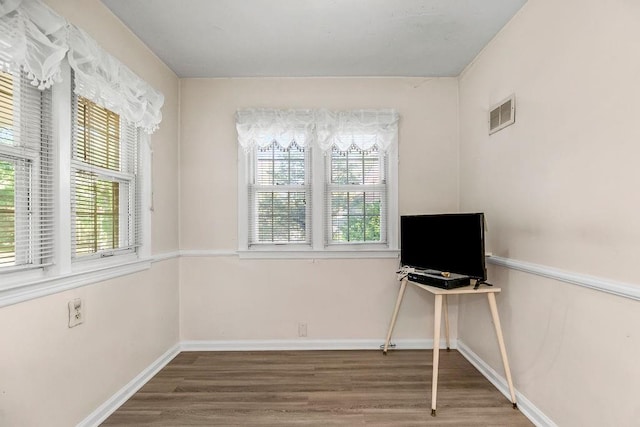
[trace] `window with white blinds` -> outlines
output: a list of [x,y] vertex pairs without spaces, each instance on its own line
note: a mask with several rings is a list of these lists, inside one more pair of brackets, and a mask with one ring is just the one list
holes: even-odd
[[393,110],[361,110],[345,111],[313,110],[283,110],[259,108],[238,110],[237,119],[239,167],[238,172],[238,220],[239,254],[250,257],[296,257],[306,251],[305,257],[322,252],[328,257],[334,257],[341,252],[357,257],[376,252],[382,256],[393,255],[398,248],[397,129],[399,114]]
[[343,151],[334,146],[327,158],[327,171],[325,196],[327,233],[326,239],[328,244],[351,243],[386,243],[386,226],[387,210],[386,157],[376,146],[364,151],[354,144],[348,150]]
[[72,257],[77,259],[109,256],[133,251],[140,243],[140,199],[137,176],[138,170],[138,129],[115,113],[81,96],[73,96],[74,124],[71,169],[72,192],[71,196],[72,228]]
[[252,181],[249,186],[249,199],[250,213],[249,217],[250,245],[294,243],[309,243],[311,234],[310,209],[311,205],[310,166],[310,159],[309,150],[292,143],[288,148],[282,148],[275,140],[272,144],[254,149],[252,176]]
[[30,80],[21,72],[0,72],[0,271],[40,267],[52,263],[54,246],[53,237],[54,226],[52,117],[51,90],[42,91],[30,84]]

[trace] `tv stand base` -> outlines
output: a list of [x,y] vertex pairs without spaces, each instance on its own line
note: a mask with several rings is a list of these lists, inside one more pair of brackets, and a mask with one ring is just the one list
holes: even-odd
[[470,285],[465,287],[450,289],[443,289],[410,281],[407,277],[402,277],[400,288],[383,349],[383,354],[387,354],[392,334],[404,295],[408,283],[433,294],[435,298],[434,311],[433,354],[432,391],[431,415],[436,417],[436,406],[440,342],[441,322],[444,313],[446,346],[448,352],[450,349],[447,295],[479,294],[487,294],[488,301],[502,359],[506,378],[509,388],[513,409],[518,409],[508,360],[501,327],[495,295],[502,290],[493,286],[486,288],[475,288]]

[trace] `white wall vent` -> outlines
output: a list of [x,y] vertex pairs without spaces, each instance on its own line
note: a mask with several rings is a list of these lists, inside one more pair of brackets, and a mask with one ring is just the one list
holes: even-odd
[[492,134],[514,123],[515,121],[515,95],[511,95],[510,97],[491,107],[489,114],[489,134]]

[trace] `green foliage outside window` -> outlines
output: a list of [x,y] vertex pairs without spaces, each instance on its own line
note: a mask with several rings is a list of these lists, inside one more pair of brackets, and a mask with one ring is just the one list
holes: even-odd
[[0,262],[11,262],[15,255],[15,189],[14,168],[12,163],[7,161],[0,161]]

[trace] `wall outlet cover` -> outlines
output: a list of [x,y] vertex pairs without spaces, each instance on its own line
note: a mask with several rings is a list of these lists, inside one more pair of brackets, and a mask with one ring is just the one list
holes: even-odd
[[71,328],[79,325],[83,323],[84,319],[83,309],[82,305],[82,301],[80,297],[68,302],[69,317],[69,321],[68,325],[70,329]]

